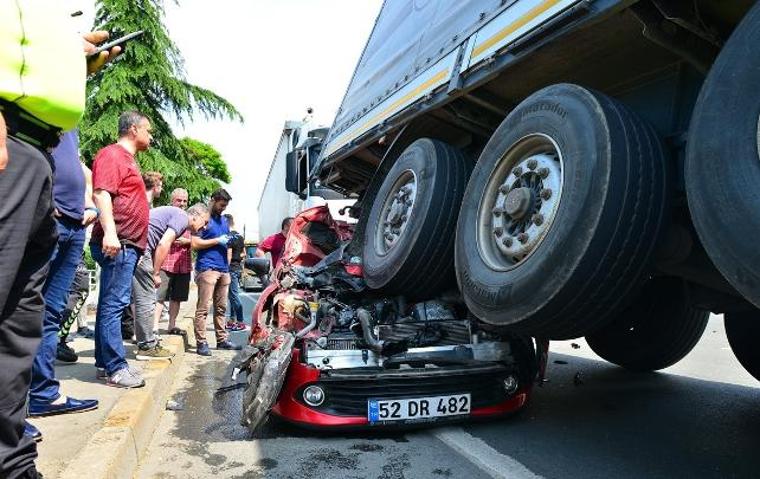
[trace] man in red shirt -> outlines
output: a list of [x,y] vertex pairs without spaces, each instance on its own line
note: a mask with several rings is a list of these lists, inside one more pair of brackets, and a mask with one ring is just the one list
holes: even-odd
[[133,277],[136,264],[146,247],[149,218],[149,208],[145,191],[145,185],[134,157],[137,152],[148,150],[152,138],[150,121],[141,114],[135,111],[123,113],[119,119],[119,142],[102,149],[96,154],[92,168],[93,188],[93,198],[100,213],[100,222],[95,224],[90,245],[93,258],[100,264],[101,272],[95,330],[95,361],[99,377],[106,377],[109,385],[128,388],[145,386],[144,380],[138,371],[128,366],[121,334],[121,316],[125,307],[130,303]]
[[266,238],[258,245],[255,255],[258,257],[263,257],[265,252],[269,252],[271,256],[271,265],[272,269],[275,269],[281,258],[287,236],[293,219],[292,217],[284,218],[281,224],[281,231]]
[[[191,256],[191,237],[189,229],[173,243],[161,269],[161,284],[158,290],[158,302],[156,306],[156,322],[160,317],[163,310],[163,302],[169,301],[169,334],[181,335],[183,331],[176,327],[176,321],[180,308],[181,302],[188,300],[192,267]],[[188,192],[184,189],[178,188],[171,192],[171,205],[185,210],[188,205]]]

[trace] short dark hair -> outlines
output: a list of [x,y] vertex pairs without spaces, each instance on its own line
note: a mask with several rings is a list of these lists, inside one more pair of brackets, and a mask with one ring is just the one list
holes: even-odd
[[287,226],[292,222],[294,218],[292,217],[287,217],[281,221],[281,229],[283,229]]
[[135,110],[131,111],[128,111],[121,114],[118,121],[118,134],[120,138],[127,135],[131,127],[139,124],[142,120],[147,118],[146,116],[139,112]]
[[142,173],[142,178],[145,184],[146,191],[153,189],[157,184],[163,180],[163,176],[161,173],[153,171],[150,171]]
[[232,197],[231,196],[225,189],[221,188],[213,192],[211,196],[212,200],[218,201],[219,200],[231,201]]
[[222,215],[227,219],[228,224],[234,224],[234,219],[232,215],[227,213],[227,214]]

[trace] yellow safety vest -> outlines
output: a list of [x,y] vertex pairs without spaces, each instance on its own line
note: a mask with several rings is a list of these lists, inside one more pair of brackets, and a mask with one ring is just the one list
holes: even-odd
[[72,19],[56,0],[0,0],[0,98],[15,103],[28,113],[48,124],[63,130],[69,130],[76,126],[84,110],[85,102],[86,63],[81,36],[76,32]]

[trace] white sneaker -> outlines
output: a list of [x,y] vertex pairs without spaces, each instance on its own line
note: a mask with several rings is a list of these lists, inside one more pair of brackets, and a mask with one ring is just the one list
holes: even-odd
[[139,371],[130,367],[126,367],[121,369],[120,369],[108,377],[107,382],[109,386],[125,388],[137,388],[145,386],[145,382]]

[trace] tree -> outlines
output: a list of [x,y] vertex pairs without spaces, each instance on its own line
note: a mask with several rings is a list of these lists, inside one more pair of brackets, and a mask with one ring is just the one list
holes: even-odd
[[[188,190],[190,202],[207,201],[213,191],[221,187],[221,182],[228,183],[232,180],[226,164],[219,153],[213,146],[191,138],[185,137],[180,140],[181,145],[194,168],[181,171],[179,177],[172,179],[175,185]],[[165,188],[166,195],[170,193],[171,189]]]
[[[228,182],[230,178],[221,156],[209,145],[197,142],[217,155],[200,154],[194,139],[184,143],[175,136],[169,123],[171,119],[182,125],[199,113],[206,118],[223,118],[242,121],[242,117],[231,103],[209,90],[190,84],[186,79],[181,53],[170,38],[163,22],[164,13],[163,0],[98,0],[96,6],[95,28],[110,31],[113,37],[140,30],[145,31],[142,36],[129,42],[120,58],[93,76],[88,83],[87,106],[80,128],[80,147],[87,162],[91,162],[98,149],[116,141],[118,118],[123,111],[136,110],[146,115],[152,123],[154,141],[151,149],[138,155],[137,160],[143,171],[156,170],[165,176],[165,190],[171,191],[174,187],[198,186],[199,190],[191,192],[190,200],[199,200],[212,183],[207,174],[224,173],[216,179]],[[195,163],[199,158],[209,160],[209,165]],[[188,180],[190,185],[180,182]]]

